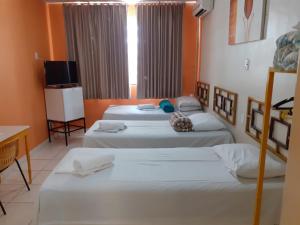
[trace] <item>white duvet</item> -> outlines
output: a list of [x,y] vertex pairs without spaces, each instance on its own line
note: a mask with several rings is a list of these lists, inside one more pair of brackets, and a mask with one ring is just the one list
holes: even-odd
[[188,132],[175,132],[168,121],[122,121],[128,128],[117,133],[94,132],[98,127],[99,121],[96,121],[90,129],[86,133],[84,137],[83,146],[86,147],[115,148],[161,148],[184,147],[206,147],[221,144],[226,144],[233,143],[233,138],[231,134],[228,130],[210,131]]
[[[160,225],[251,225],[252,219],[256,185],[255,180],[238,180],[229,173],[223,163],[211,148],[147,149],[72,149],[40,188],[38,224],[43,225]],[[114,166],[87,177],[79,177],[68,174],[55,174],[61,167],[68,168],[73,157],[88,154],[95,155],[104,153],[115,154]],[[282,185],[282,179],[265,180],[264,199],[262,213],[262,225],[273,225],[278,223],[278,216],[280,212]]]

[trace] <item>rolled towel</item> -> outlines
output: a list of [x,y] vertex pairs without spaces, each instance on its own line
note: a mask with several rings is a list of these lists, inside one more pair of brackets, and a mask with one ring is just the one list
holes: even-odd
[[160,101],[159,105],[162,110],[167,113],[170,113],[175,111],[175,109],[171,102],[169,100],[165,99],[161,101]]
[[99,123],[99,127],[95,130],[93,131],[107,132],[111,133],[115,133],[125,129],[128,127],[124,124],[126,123],[114,121],[100,121]]
[[189,118],[182,113],[180,112],[176,112],[174,113],[173,113],[170,119],[170,123],[174,130],[178,132],[188,132],[192,131],[192,128],[193,126],[191,121],[190,118]]
[[112,166],[113,165],[112,162],[113,162],[115,158],[114,155],[110,154],[102,154],[104,155],[94,156],[90,156],[80,157],[74,158],[73,163],[74,174],[77,174],[83,176],[89,175],[97,171],[105,169]]
[[140,104],[136,107],[140,110],[152,110],[156,109],[156,106],[152,104]]

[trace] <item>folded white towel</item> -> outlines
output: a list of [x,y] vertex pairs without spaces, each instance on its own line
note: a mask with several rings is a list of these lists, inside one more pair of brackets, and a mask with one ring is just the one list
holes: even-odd
[[152,104],[140,104],[136,107],[140,110],[152,110],[156,109],[156,106]]
[[75,157],[73,161],[73,169],[74,169],[73,173],[76,174],[83,176],[89,175],[97,171],[102,170],[106,168],[110,167],[114,164],[111,163],[114,161],[114,155],[110,154],[105,154],[97,156],[92,156],[86,155],[88,156]]
[[93,131],[97,131],[104,132],[114,133],[118,132],[127,128],[128,127],[124,124],[126,123],[114,121],[101,121],[99,123],[99,127]]

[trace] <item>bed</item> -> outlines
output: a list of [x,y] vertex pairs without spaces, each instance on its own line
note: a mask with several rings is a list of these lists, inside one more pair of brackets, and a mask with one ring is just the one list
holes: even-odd
[[[256,179],[238,179],[229,173],[223,162],[210,147],[202,148],[146,149],[97,149],[79,148],[71,150],[58,165],[46,180],[40,189],[39,204],[38,225],[148,225],[152,224],[163,225],[251,225],[252,220],[256,186]],[[115,157],[114,166],[86,177],[80,177],[66,173],[61,173],[61,168],[69,168],[74,156],[86,155],[87,153],[95,157],[99,154],[112,153]],[[282,178],[265,179],[261,225],[271,225],[278,224],[280,212],[283,182]]]
[[170,117],[172,113],[167,113],[158,107],[156,109],[152,110],[139,110],[136,105],[110,105],[106,110],[103,115],[103,119],[106,120],[168,120]]
[[95,131],[99,126],[99,121],[96,121],[84,136],[83,145],[84,147],[113,148],[161,148],[184,147],[204,147],[213,146],[219,144],[233,143],[234,141],[232,135],[229,130],[206,131],[200,132],[176,132],[171,126],[169,120],[161,121],[133,121],[127,120],[121,121],[128,127],[124,130],[117,133],[108,133]]
[[[142,110],[138,109],[138,105],[110,105],[105,111],[102,118],[104,120],[161,120],[167,120],[171,118],[172,113],[165,113],[158,105],[155,109],[147,110]],[[198,82],[196,88],[196,98],[199,102],[202,110],[196,109],[183,111],[185,115],[189,115],[201,112],[203,109],[201,104],[208,107],[209,89],[209,84],[204,83],[202,82]],[[188,105],[192,107],[197,106],[195,102]],[[177,110],[180,110],[176,105]],[[176,100],[176,101],[181,98],[177,98]]]
[[[149,121],[156,120],[167,120],[171,118],[172,113],[167,113],[157,106],[155,109],[149,110],[139,110],[137,105],[110,105],[105,111],[103,115],[103,120],[145,120]],[[193,115],[191,114],[202,112],[202,111],[197,110],[195,111],[184,112],[185,115]]]

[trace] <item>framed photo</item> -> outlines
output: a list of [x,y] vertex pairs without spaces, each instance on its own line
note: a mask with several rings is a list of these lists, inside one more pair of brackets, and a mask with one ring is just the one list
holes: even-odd
[[289,146],[290,135],[291,131],[291,124],[287,122],[274,117],[271,118],[270,127],[270,131],[269,136],[270,140],[271,140],[277,144],[281,147],[287,150],[288,150]]
[[216,94],[216,107],[220,109],[223,109],[223,99],[224,97],[222,95],[218,94]]
[[229,44],[231,45],[248,42],[260,40],[264,38],[265,19],[266,13],[266,0],[230,0],[229,36]]
[[251,128],[258,132],[258,133],[262,133],[263,116],[263,112],[261,110],[257,109],[252,109],[251,118]]
[[231,116],[232,114],[233,100],[227,97],[224,97],[223,100],[223,110],[227,115]]

